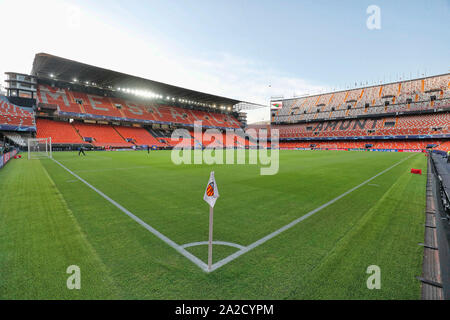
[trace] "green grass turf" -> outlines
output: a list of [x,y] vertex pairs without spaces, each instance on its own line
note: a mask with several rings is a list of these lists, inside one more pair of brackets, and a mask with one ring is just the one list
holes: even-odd
[[[0,299],[34,298],[125,299],[420,299],[420,284],[414,277],[421,274],[422,250],[417,244],[423,242],[426,175],[410,175],[411,166],[426,171],[426,157],[418,154],[295,226],[212,273],[206,273],[123,213],[51,160],[14,160],[0,172]],[[411,155],[406,153],[280,151],[280,172],[273,176],[261,176],[256,165],[174,165],[170,160],[170,152],[158,151],[149,155],[145,152],[89,152],[85,158],[73,153],[54,153],[54,158],[179,245],[208,239],[208,206],[202,199],[210,171],[215,170],[220,196],[215,206],[214,239],[231,242],[246,246],[287,224]],[[79,291],[66,289],[66,268],[73,264],[80,266],[82,287]],[[381,290],[367,290],[368,265],[378,265],[381,269]],[[216,245],[214,249],[214,262],[236,252],[235,248]],[[207,262],[207,245],[186,249]]]

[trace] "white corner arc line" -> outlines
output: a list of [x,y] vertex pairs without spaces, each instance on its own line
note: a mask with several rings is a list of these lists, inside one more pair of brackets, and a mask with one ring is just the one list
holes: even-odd
[[[221,241],[212,241],[213,245],[221,245],[233,247],[240,249],[244,249],[247,247],[238,244],[229,242]],[[207,245],[210,243],[207,241],[202,241],[198,242],[194,242],[182,245],[180,246],[183,248],[193,247],[196,246]]]
[[66,167],[56,160],[52,159],[56,163],[71,174],[89,187],[120,210],[153,234],[173,248],[192,262],[203,270],[207,272],[209,267],[205,263],[195,256],[190,253],[181,246],[176,243],[164,235],[154,228],[149,225],[132,213],[118,203],[96,188],[83,179]]
[[339,200],[347,195],[363,186],[376,178],[381,175],[387,172],[415,155],[414,154],[400,161],[358,185],[347,191],[335,198],[315,209],[311,211],[299,218],[264,237],[256,241],[248,246],[221,260],[212,265],[210,272],[214,271],[237,258],[262,244],[278,235],[283,232],[291,228],[300,222],[306,219],[325,208]]

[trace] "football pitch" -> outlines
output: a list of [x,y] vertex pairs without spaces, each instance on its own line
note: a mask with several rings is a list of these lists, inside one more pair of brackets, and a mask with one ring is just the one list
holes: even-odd
[[[53,159],[11,161],[0,173],[0,299],[420,299],[420,283],[415,277],[421,275],[423,248],[417,245],[424,240],[426,175],[411,175],[410,168],[419,168],[426,174],[426,157],[422,154],[371,152],[316,151],[280,151],[279,173],[272,176],[261,176],[259,165],[176,165],[172,163],[170,151],[128,151],[124,152],[88,152],[85,158],[74,152],[53,152]],[[206,272],[209,210],[203,198],[207,181],[213,169],[220,195],[214,210],[214,271]],[[381,290],[368,290],[366,269],[372,265],[379,266],[381,271]],[[79,266],[81,274],[81,290],[67,289],[67,268],[72,265]]]

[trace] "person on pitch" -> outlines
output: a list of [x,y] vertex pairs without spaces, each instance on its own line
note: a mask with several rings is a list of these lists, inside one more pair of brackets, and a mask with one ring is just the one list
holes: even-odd
[[78,155],[80,156],[82,153],[85,157],[86,155],[84,149],[83,145],[82,147],[81,145],[79,148],[79,151]]

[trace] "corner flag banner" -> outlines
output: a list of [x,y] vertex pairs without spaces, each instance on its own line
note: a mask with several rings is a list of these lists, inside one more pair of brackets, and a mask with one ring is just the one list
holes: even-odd
[[217,185],[215,180],[214,171],[212,171],[210,175],[210,178],[207,185],[203,199],[211,206],[209,207],[214,207],[216,201],[219,196]]

